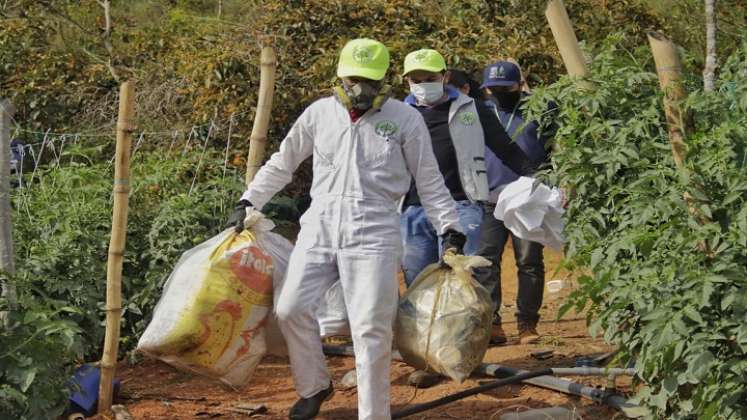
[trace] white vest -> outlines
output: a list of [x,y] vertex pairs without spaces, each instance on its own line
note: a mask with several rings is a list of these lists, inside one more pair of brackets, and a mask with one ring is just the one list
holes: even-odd
[[449,129],[456,154],[458,168],[463,189],[468,198],[472,202],[489,201],[489,190],[485,157],[486,148],[483,129],[477,111],[474,99],[461,93],[452,101],[449,113]]

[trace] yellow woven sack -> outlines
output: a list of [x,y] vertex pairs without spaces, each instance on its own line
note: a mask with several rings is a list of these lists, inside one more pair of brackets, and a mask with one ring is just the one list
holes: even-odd
[[[138,343],[138,350],[176,366],[213,377],[233,386],[246,385],[266,349],[264,328],[271,313],[273,301],[273,278],[283,274],[274,268],[273,258],[267,248],[277,248],[283,253],[290,253],[291,248],[284,239],[270,232],[259,233],[263,241],[258,241],[258,234],[249,230],[237,234],[230,229],[184,253],[164,287],[163,295],[156,308],[151,322]],[[274,246],[277,241],[281,247]]]

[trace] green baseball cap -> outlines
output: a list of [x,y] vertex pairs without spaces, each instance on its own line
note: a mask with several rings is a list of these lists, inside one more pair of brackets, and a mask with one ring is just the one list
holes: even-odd
[[446,70],[446,65],[445,60],[441,54],[435,50],[429,49],[421,49],[410,53],[405,57],[404,66],[404,75],[416,70],[422,70],[432,72],[441,72]]
[[349,41],[342,49],[340,55],[337,70],[337,77],[361,77],[373,80],[380,80],[384,78],[389,66],[389,52],[386,46],[380,42],[370,39],[362,38]]

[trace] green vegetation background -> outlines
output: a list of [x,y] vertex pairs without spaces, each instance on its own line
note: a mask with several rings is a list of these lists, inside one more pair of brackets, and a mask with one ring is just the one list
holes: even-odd
[[[478,74],[482,65],[503,57],[517,58],[537,88],[534,106],[540,112],[544,100],[553,99],[562,104],[560,117],[563,151],[555,156],[549,181],[577,186],[578,195],[569,208],[567,264],[590,272],[572,303],[588,306],[593,327],[622,348],[621,361],[636,360],[646,382],[639,396],[649,418],[741,418],[745,399],[745,309],[744,294],[745,240],[745,96],[744,2],[737,0],[719,1],[721,79],[718,93],[704,96],[700,90],[705,34],[701,1],[566,0],[578,35],[593,58],[594,92],[579,93],[567,79],[544,15],[544,0],[459,1],[224,1],[219,18],[216,0],[112,1],[112,38],[105,37],[103,10],[95,0],[8,0],[0,8],[0,94],[14,101],[20,137],[29,142],[41,142],[44,131],[113,135],[119,82],[128,78],[136,81],[138,130],[165,133],[235,117],[227,172],[224,160],[227,130],[216,132],[203,155],[200,146],[172,152],[169,134],[147,135],[133,162],[133,189],[123,285],[122,356],[130,355],[179,254],[219,231],[242,187],[242,157],[247,151],[259,79],[258,56],[262,40],[277,47],[279,67],[270,133],[271,153],[301,109],[333,87],[336,52],[350,38],[366,36],[384,41],[392,50],[391,80],[401,95],[400,63],[408,51],[429,46],[442,51],[451,65]],[[15,191],[13,197],[18,273],[15,279],[21,307],[0,334],[0,417],[38,419],[56,415],[64,409],[67,377],[78,362],[98,360],[103,340],[105,265],[111,213],[110,191],[112,140],[112,135],[66,147],[59,168],[48,154],[29,188]],[[683,46],[691,108],[698,117],[686,174],[673,172],[655,76],[644,32],[658,28]],[[269,210],[274,219],[292,219],[309,181],[310,167],[306,166]],[[680,197],[697,184],[699,209],[718,223],[699,228]],[[695,250],[705,241],[719,255],[718,264]]]

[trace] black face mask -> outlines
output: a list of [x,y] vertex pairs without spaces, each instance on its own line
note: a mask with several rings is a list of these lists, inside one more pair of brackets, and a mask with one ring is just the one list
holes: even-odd
[[342,86],[346,94],[350,100],[353,107],[362,110],[366,110],[372,107],[374,100],[378,94],[381,86],[377,83],[360,82],[349,86],[343,82]]
[[521,98],[521,91],[513,91],[509,92],[493,92],[493,96],[497,102],[500,107],[506,109],[513,109],[517,105]]

